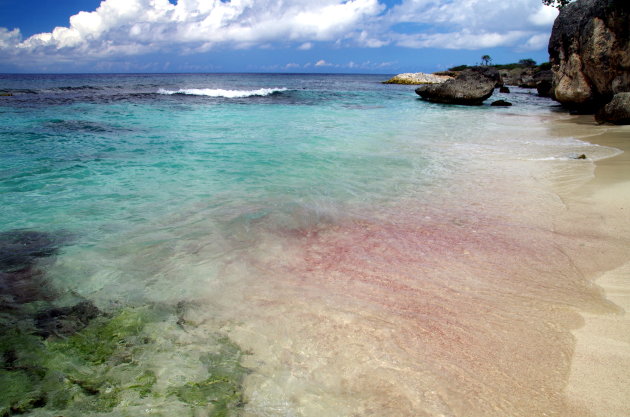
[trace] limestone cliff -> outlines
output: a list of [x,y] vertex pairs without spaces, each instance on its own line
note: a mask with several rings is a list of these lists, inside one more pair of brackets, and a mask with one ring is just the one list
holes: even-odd
[[549,45],[550,60],[553,72],[552,92],[556,100],[569,107],[582,111],[593,111],[603,106],[611,100],[616,93],[630,91],[630,0],[579,0],[563,8],[554,24]]

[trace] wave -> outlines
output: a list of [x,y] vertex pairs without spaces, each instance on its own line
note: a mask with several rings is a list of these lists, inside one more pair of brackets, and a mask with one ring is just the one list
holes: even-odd
[[286,91],[288,90],[285,88],[263,88],[255,90],[235,90],[213,89],[182,89],[175,91],[160,89],[158,90],[158,94],[173,95],[177,94],[186,95],[192,95],[213,97],[234,98],[241,98],[255,96],[267,96]]

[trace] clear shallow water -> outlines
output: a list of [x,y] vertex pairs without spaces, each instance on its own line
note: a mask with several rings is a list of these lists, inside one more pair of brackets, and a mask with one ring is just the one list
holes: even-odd
[[[547,124],[559,117],[552,102],[516,88],[507,98],[516,105],[511,108],[445,106],[418,101],[412,87],[379,84],[387,76],[317,75],[105,75],[9,76],[0,76],[0,89],[14,95],[0,98],[0,230],[28,229],[73,236],[53,260],[43,265],[48,283],[58,291],[94,301],[101,309],[113,311],[124,306],[187,305],[185,326],[174,316],[160,319],[141,355],[141,368],[156,373],[159,397],[122,400],[106,412],[146,409],[155,414],[202,413],[202,406],[174,402],[166,387],[204,380],[195,355],[224,335],[249,354],[242,361],[250,371],[243,381],[244,401],[236,411],[251,416],[428,415],[532,415],[532,410],[549,410],[557,415],[567,408],[560,394],[570,354],[570,338],[562,326],[574,319],[565,308],[591,302],[598,309],[598,296],[574,269],[565,252],[580,243],[555,234],[554,216],[562,215],[563,204],[549,186],[560,177],[568,184],[580,184],[592,171],[592,160],[615,155],[615,150],[552,134]],[[584,152],[588,161],[572,160]],[[547,355],[549,361],[536,361],[537,355]],[[514,354],[524,359],[509,363]]]

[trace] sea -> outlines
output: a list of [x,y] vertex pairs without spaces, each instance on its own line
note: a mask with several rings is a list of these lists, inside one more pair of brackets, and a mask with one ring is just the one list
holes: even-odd
[[[0,253],[2,305],[3,357],[3,412],[39,416],[232,416],[307,417],[538,416],[583,415],[564,398],[574,341],[569,330],[580,326],[579,310],[614,311],[591,281],[597,265],[584,266],[584,259],[609,247],[591,233],[603,219],[579,216],[567,208],[567,196],[593,178],[596,161],[619,154],[615,148],[597,145],[565,128],[570,116],[551,99],[538,97],[535,90],[512,87],[509,94],[496,93],[482,106],[453,106],[422,101],[411,86],[382,84],[390,75],[286,74],[27,74],[0,76],[0,155]],[[490,101],[501,98],[514,103],[512,107],[491,107]],[[78,305],[89,305],[91,313],[76,313]]]

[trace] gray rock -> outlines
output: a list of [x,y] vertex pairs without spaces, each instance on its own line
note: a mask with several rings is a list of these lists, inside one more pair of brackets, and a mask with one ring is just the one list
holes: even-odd
[[595,115],[597,122],[602,123],[608,122],[615,124],[630,124],[630,92],[625,92],[616,94],[611,101],[600,109]]
[[512,106],[512,103],[509,102],[504,100],[496,100],[491,103],[491,106],[500,107],[507,107]]
[[535,74],[533,78],[535,82],[535,86],[538,92],[538,95],[544,97],[552,97],[553,95],[552,87],[553,79],[553,72],[549,70],[547,71],[541,71]]
[[475,66],[467,69],[476,72],[491,80],[495,81],[495,87],[500,87],[504,85],[504,83],[500,73],[496,68],[487,66]]
[[609,102],[616,93],[630,91],[630,2],[626,0],[581,0],[569,4],[561,9],[559,16],[555,20],[549,44],[550,63],[552,64],[553,78],[552,92],[556,100],[567,106],[582,112],[594,110]]
[[458,77],[440,84],[424,85],[416,89],[416,93],[426,100],[433,102],[450,104],[479,105],[492,95],[497,81],[500,77],[497,70],[493,68],[483,69],[485,67],[477,67],[463,71]]

